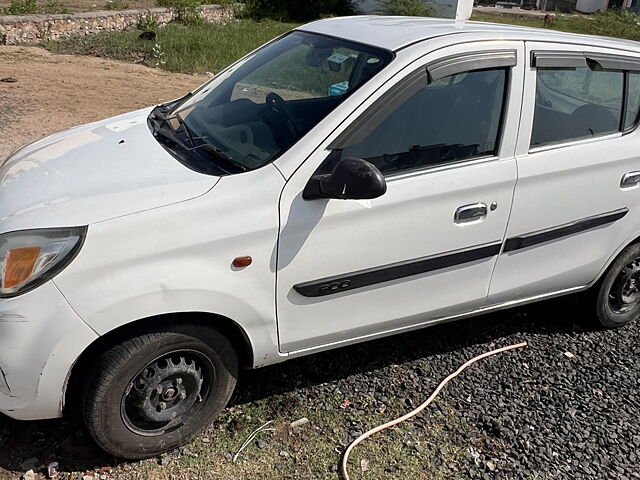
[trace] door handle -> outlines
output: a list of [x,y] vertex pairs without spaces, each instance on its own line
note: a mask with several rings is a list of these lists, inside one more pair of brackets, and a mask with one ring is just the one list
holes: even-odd
[[474,204],[466,205],[459,207],[456,211],[454,215],[454,222],[459,224],[471,222],[479,220],[487,215],[487,205],[483,203],[476,203]]
[[620,188],[629,188],[636,187],[640,185],[640,171],[634,171],[626,173],[622,176],[620,184]]

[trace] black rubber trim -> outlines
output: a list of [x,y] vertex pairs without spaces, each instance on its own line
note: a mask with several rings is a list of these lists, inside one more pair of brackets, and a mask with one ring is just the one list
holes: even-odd
[[590,217],[559,226],[537,231],[507,239],[504,246],[503,253],[522,249],[540,244],[546,242],[551,241],[594,228],[612,223],[622,218],[628,213],[629,209],[625,207],[617,210]]
[[468,249],[415,259],[330,277],[294,285],[294,290],[305,297],[317,297],[340,293],[346,291],[434,271],[492,257],[500,254],[501,242],[495,242]]

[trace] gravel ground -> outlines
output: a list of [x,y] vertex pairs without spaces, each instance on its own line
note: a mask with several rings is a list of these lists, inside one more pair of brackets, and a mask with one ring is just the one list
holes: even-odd
[[4,134],[9,131],[11,125],[15,123],[20,116],[21,109],[17,106],[15,101],[11,101],[6,86],[10,84],[4,82],[0,82],[0,135]]
[[[640,375],[640,321],[616,331],[603,331],[590,326],[590,315],[580,308],[580,297],[571,297],[428,329],[419,332],[300,360],[295,364],[276,367],[267,377],[261,372],[252,373],[250,391],[257,392],[276,388],[272,382],[285,390],[292,380],[298,382],[331,381],[297,390],[311,409],[327,409],[326,395],[338,390],[356,406],[372,394],[380,404],[392,397],[402,397],[408,409],[422,403],[442,379],[471,357],[493,348],[523,341],[528,341],[528,348],[490,358],[472,367],[446,387],[433,408],[417,420],[418,424],[437,423],[443,405],[452,406],[459,423],[448,425],[450,435],[457,436],[461,444],[472,444],[463,463],[451,466],[473,478],[518,479],[524,478],[593,479],[640,479],[640,395],[637,388]],[[354,438],[365,429],[376,425],[359,425],[351,429],[350,437]]]
[[[447,386],[435,404],[413,422],[418,430],[442,423],[452,443],[464,446],[463,457],[443,465],[444,455],[431,451],[425,462],[438,471],[451,472],[441,478],[522,479],[640,479],[640,403],[637,389],[640,369],[640,321],[616,331],[603,331],[589,325],[588,314],[583,312],[576,297],[545,302],[303,358],[242,374],[234,405],[251,405],[287,395],[311,413],[336,410],[335,396],[352,401],[349,418],[344,424],[339,450],[374,423],[358,421],[368,410],[388,407],[393,417],[420,404],[446,375],[473,356],[496,347],[527,340],[528,348],[506,353],[477,363]],[[58,421],[21,423],[0,418],[0,478],[16,478],[34,454],[39,458],[56,458],[69,469],[82,470],[114,462],[91,445],[75,423]],[[407,478],[400,465],[387,469],[390,478]],[[406,448],[422,451],[407,437]],[[432,478],[428,473],[411,473],[415,478]],[[119,478],[129,478],[126,469]],[[275,408],[287,408],[279,403]]]

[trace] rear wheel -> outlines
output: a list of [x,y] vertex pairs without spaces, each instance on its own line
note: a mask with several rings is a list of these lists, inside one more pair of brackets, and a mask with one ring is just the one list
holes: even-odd
[[237,355],[230,342],[224,336],[202,325],[184,324],[135,335],[112,347],[98,357],[84,385],[82,406],[84,421],[90,433],[100,447],[117,457],[132,459],[146,458],[171,450],[188,442],[212,421],[228,402],[235,386],[238,367]]
[[624,249],[609,268],[601,282],[597,294],[597,301],[596,305],[597,317],[601,325],[607,328],[616,328],[627,324],[640,316],[640,244],[633,244]]

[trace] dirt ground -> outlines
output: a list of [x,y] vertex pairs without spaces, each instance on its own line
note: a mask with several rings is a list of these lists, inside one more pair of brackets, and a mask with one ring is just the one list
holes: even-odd
[[93,57],[56,55],[36,47],[0,46],[0,79],[13,78],[15,83],[0,82],[0,160],[22,144],[67,128],[166,101],[182,95],[205,81],[207,77],[169,73],[139,65],[129,64]]

